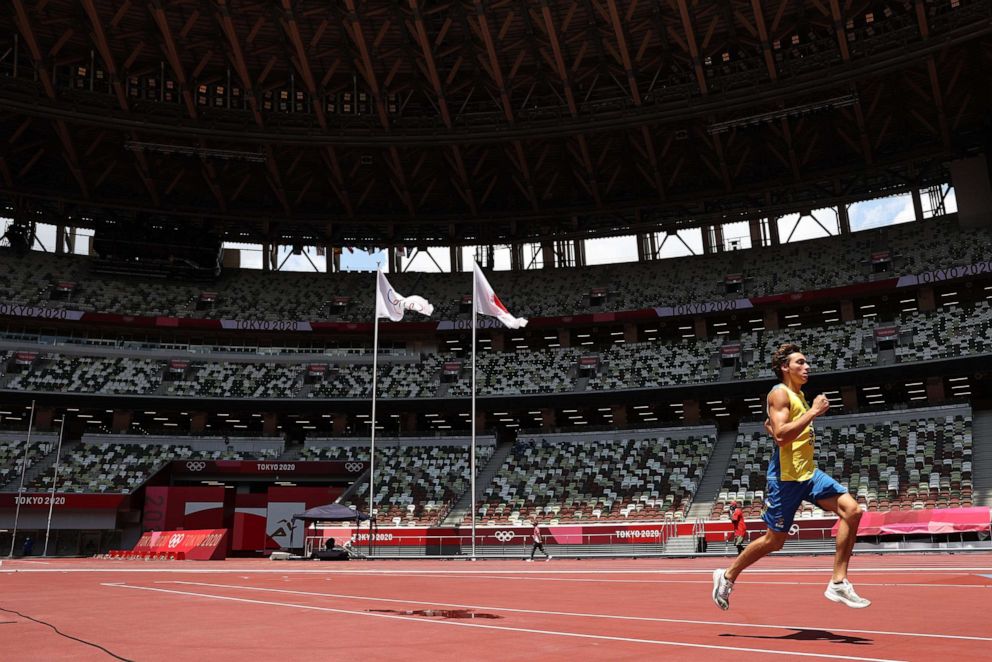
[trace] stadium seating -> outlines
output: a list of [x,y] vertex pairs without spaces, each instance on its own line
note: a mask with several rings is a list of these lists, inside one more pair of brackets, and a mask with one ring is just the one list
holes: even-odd
[[[304,384],[307,357],[296,363],[269,363],[208,360],[191,364],[180,381],[161,382],[168,371],[168,360],[142,358],[98,357],[42,354],[29,371],[10,376],[7,389],[69,392],[249,398],[370,398],[372,385],[372,366],[368,363],[331,362],[321,382]],[[720,375],[719,356],[721,338],[674,342],[657,341],[614,345],[600,353],[602,364],[597,374],[588,380],[586,390],[622,390],[716,381]],[[876,366],[878,353],[874,332],[879,323],[870,318],[845,323],[745,333],[740,337],[741,353],[733,376],[739,379],[772,378],[769,358],[778,345],[788,339],[810,349],[808,355],[815,371],[826,372]],[[903,362],[992,353],[992,305],[984,301],[973,307],[951,306],[927,313],[912,312],[891,323],[900,328],[895,357]],[[481,395],[508,395],[570,392],[580,388],[577,361],[584,351],[574,348],[479,353],[476,391]],[[436,398],[439,392],[441,364],[456,357],[441,354],[417,356],[379,364],[379,397],[384,398]],[[446,387],[446,396],[468,396],[471,382],[464,375]]]
[[[25,449],[26,439],[15,439],[8,433],[0,441],[0,488],[14,480],[20,480],[21,462],[25,455]],[[26,458],[28,467],[49,453],[52,449],[52,444],[55,440],[51,437],[35,438],[29,446]]]
[[646,520],[659,520],[667,516],[683,517],[704,471],[716,438],[712,431],[675,436],[662,431],[629,432],[622,439],[607,435],[585,435],[582,440],[547,438],[518,441],[510,455],[497,472],[492,484],[482,491],[477,515],[485,524],[527,524],[535,518],[551,523]]
[[[492,273],[490,280],[509,308],[520,316],[555,316],[638,309],[806,290],[815,282],[818,289],[869,281],[873,276],[868,257],[872,252],[889,251],[893,274],[913,274],[941,267],[974,264],[992,254],[992,233],[988,230],[959,230],[953,218],[940,218],[822,239],[816,239],[763,248],[760,261],[747,250],[656,261],[642,264],[613,264],[571,269]],[[217,282],[203,288],[158,281],[122,280],[90,273],[87,258],[33,253],[0,265],[0,299],[21,304],[111,313],[276,321],[321,319],[368,322],[372,319],[374,273],[265,273],[254,270],[227,270]],[[389,276],[398,291],[425,296],[436,305],[435,318],[454,319],[465,316],[460,311],[463,297],[471,292],[471,278],[466,274],[401,273]],[[52,285],[60,281],[72,281],[77,285],[67,300],[51,300]],[[727,291],[722,276],[741,273],[744,279],[741,293]],[[214,301],[200,306],[199,294],[205,288],[217,292]],[[589,295],[592,290],[604,290],[604,303],[593,303]],[[348,301],[339,311],[329,304],[337,296]]]
[[[264,449],[252,452],[229,450],[199,451],[185,445],[150,444],[135,442],[122,442],[110,444],[81,443],[70,450],[60,461],[56,481],[56,489],[61,492],[118,493],[128,493],[141,485],[167,462],[186,459],[213,460],[271,459],[278,456],[279,451],[275,449]],[[54,473],[54,466],[48,468],[33,480],[28,487],[28,491],[51,490]]]
[[[386,443],[376,454],[375,500],[379,525],[409,526],[437,524],[447,513],[453,502],[469,488],[470,481],[469,464],[469,449],[466,445],[450,446],[397,446]],[[368,506],[368,482],[361,484],[346,504],[365,511]],[[491,458],[494,448],[491,444],[479,444],[476,450],[477,470],[482,468]],[[363,457],[359,450],[351,458],[356,459]],[[366,447],[364,457],[369,457]]]
[[[905,510],[917,508],[972,506],[972,420],[970,411],[960,409],[946,415],[939,410],[880,414],[819,419],[816,425],[816,449],[818,466],[841,482],[867,507],[873,510]],[[732,499],[741,503],[747,517],[760,516],[766,484],[765,477],[769,454],[773,449],[766,433],[758,429],[740,432],[720,493],[710,515],[718,519]],[[823,516],[823,512],[813,504],[803,504],[800,517]]]

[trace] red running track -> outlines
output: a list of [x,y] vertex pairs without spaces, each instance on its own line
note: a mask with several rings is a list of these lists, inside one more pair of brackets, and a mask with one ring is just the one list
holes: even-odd
[[992,600],[992,554],[916,554],[895,556],[857,556],[850,576],[861,594],[875,601],[869,609],[853,610],[826,600],[822,594],[831,572],[829,557],[775,557],[764,560],[741,576],[727,613],[710,601],[710,571],[722,563],[714,559],[564,560],[529,563],[517,561],[384,561],[343,563],[246,561],[202,562],[153,562],[98,560],[3,561],[0,577],[0,660],[239,660],[251,659],[312,660],[345,657],[358,660],[646,660],[855,659],[870,660],[988,660],[992,654],[992,627],[987,612]]

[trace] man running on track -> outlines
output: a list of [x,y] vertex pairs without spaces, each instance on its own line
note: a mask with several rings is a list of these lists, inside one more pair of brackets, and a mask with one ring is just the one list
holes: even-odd
[[810,366],[797,344],[787,343],[780,346],[772,356],[771,367],[781,381],[767,395],[768,418],[764,424],[778,446],[768,465],[765,503],[762,518],[769,529],[763,536],[748,545],[729,568],[714,570],[712,600],[722,609],[729,610],[729,598],[735,582],[742,571],[768,554],[781,549],[792,526],[796,510],[804,500],[818,505],[821,509],[836,513],[840,519],[836,542],[833,576],[824,594],[827,599],[854,608],[868,607],[871,603],[858,595],[847,578],[848,565],[855,541],[861,513],[857,502],[842,485],[816,467],[814,456],[814,436],[812,421],[829,409],[829,402],[824,395],[817,395],[810,407],[800,389],[808,381]]

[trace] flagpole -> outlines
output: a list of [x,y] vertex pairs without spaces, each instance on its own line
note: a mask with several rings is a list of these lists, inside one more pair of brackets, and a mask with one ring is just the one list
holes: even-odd
[[475,561],[476,555],[476,472],[475,468],[476,462],[476,357],[477,349],[476,338],[477,316],[477,292],[475,271],[478,267],[477,263],[473,262],[472,324],[472,358],[471,381],[471,438],[470,461],[471,517],[471,559]]
[[51,524],[55,500],[58,472],[60,460],[61,449],[64,433],[65,420],[69,414],[63,411],[54,466],[52,489],[50,497],[49,510],[47,523],[44,549],[43,556],[47,557]]
[[29,419],[29,427],[25,444],[24,453],[21,464],[21,473],[19,486],[16,499],[15,515],[11,540],[11,548],[8,557],[12,558],[14,553],[16,536],[18,528],[19,514],[24,488],[24,483],[33,426],[33,421],[35,410],[35,401],[32,399],[31,412]]
[[373,365],[371,427],[369,491],[369,510],[370,522],[369,545],[371,550],[373,536],[372,523],[375,519],[374,502],[374,476],[375,454],[376,420],[377,386],[377,358],[379,323],[379,304],[380,300],[379,275],[377,270],[374,321],[374,342]]

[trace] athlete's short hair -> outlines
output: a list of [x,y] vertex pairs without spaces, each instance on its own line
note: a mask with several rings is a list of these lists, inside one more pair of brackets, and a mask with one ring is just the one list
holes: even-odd
[[788,363],[790,354],[801,352],[801,348],[796,343],[784,343],[779,346],[777,350],[773,353],[771,360],[771,367],[773,371],[780,380],[782,379],[782,370]]

